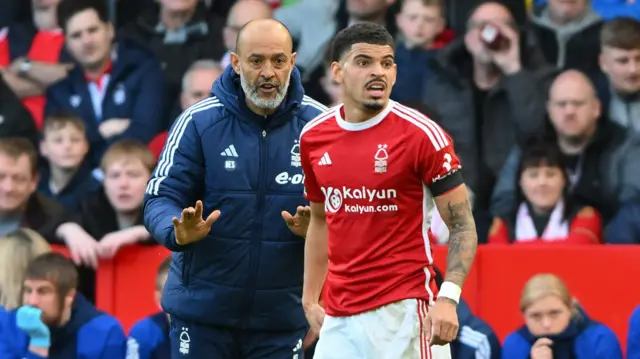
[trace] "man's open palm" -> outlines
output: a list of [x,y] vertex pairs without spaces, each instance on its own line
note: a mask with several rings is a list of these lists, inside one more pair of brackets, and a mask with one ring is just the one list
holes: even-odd
[[220,216],[221,212],[218,210],[213,211],[206,219],[203,219],[203,206],[202,201],[197,201],[195,207],[196,208],[190,207],[183,210],[181,215],[181,219],[179,221],[175,216],[172,220],[176,238],[176,242],[180,245],[184,245],[199,241],[208,235],[213,224]]

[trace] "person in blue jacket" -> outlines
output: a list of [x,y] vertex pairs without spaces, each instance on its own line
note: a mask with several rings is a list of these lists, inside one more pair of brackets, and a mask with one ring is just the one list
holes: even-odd
[[162,119],[163,115],[165,78],[161,64],[150,50],[133,40],[115,37],[113,25],[109,18],[108,2],[101,0],[66,0],[58,5],[57,14],[59,23],[65,34],[65,44],[76,64],[66,78],[47,89],[47,103],[45,109],[47,115],[63,112],[73,113],[84,119],[87,138],[90,144],[89,158],[96,167],[99,163],[100,158],[110,144],[124,138],[137,140],[146,144],[164,129]]
[[146,191],[144,206],[144,221],[148,230],[157,241],[174,252],[162,300],[162,308],[170,314],[172,358],[257,358],[264,359],[301,357],[308,324],[301,305],[304,241],[309,209],[303,197],[303,175],[300,165],[299,135],[304,125],[327,109],[304,94],[300,74],[296,68],[291,36],[285,26],[271,18],[250,21],[238,34],[236,53],[231,53],[231,64],[214,84],[210,97],[191,106],[175,121]]
[[627,359],[640,359],[640,306],[638,306],[633,312],[630,318],[628,334],[627,343]]
[[0,340],[0,359],[70,359],[75,358],[90,359],[124,359],[126,352],[126,338],[122,328],[116,319],[99,311],[76,291],[78,276],[76,266],[69,260],[57,253],[46,253],[35,258],[29,265],[24,283],[23,306],[6,314],[0,324],[1,331]]
[[503,343],[502,357],[508,359],[623,359],[620,343],[611,329],[589,318],[583,309],[572,299],[566,286],[559,277],[552,274],[538,274],[531,278],[525,285],[520,304],[521,311],[524,315],[525,325],[508,336]]
[[[134,324],[129,333],[129,337],[127,343],[127,358],[144,359],[170,359],[170,349],[169,330],[170,320],[169,315],[162,311],[145,318]],[[156,282],[155,301],[160,308],[160,304],[163,290],[167,277],[171,260],[171,257],[167,257],[159,266],[156,278]]]

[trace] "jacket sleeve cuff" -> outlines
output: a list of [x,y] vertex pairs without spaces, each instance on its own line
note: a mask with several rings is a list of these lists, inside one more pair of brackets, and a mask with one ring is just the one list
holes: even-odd
[[192,243],[185,245],[181,245],[176,242],[175,232],[171,231],[170,235],[168,237],[164,242],[164,246],[168,249],[173,252],[181,252],[189,250],[193,247],[194,243]]

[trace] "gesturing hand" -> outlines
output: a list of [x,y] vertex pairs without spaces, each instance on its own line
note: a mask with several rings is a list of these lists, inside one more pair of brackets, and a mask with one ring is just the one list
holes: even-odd
[[298,206],[295,215],[292,216],[288,211],[282,211],[281,214],[287,225],[292,232],[296,235],[304,238],[306,235],[310,220],[310,211],[311,211],[309,206]]
[[446,298],[439,298],[429,313],[431,323],[430,344],[433,345],[444,345],[451,342],[456,338],[459,326],[455,302]]
[[221,213],[218,209],[214,211],[204,220],[202,216],[203,214],[203,205],[201,200],[196,202],[195,208],[191,207],[184,209],[182,212],[180,221],[175,216],[172,220],[176,238],[176,242],[180,245],[184,245],[199,241],[205,237],[210,231],[211,227],[219,217]]

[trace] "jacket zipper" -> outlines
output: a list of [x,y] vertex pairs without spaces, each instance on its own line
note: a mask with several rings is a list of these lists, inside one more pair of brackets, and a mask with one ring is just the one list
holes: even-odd
[[260,253],[260,240],[263,230],[265,198],[266,194],[266,174],[268,153],[267,142],[267,132],[264,127],[261,132],[259,143],[259,167],[258,190],[258,196],[257,213],[259,214],[256,225],[257,230],[252,241],[252,247],[250,261],[250,270],[249,281],[246,294],[250,296],[246,299],[247,305],[247,315],[245,318],[245,326],[249,325],[255,294],[256,279]]

